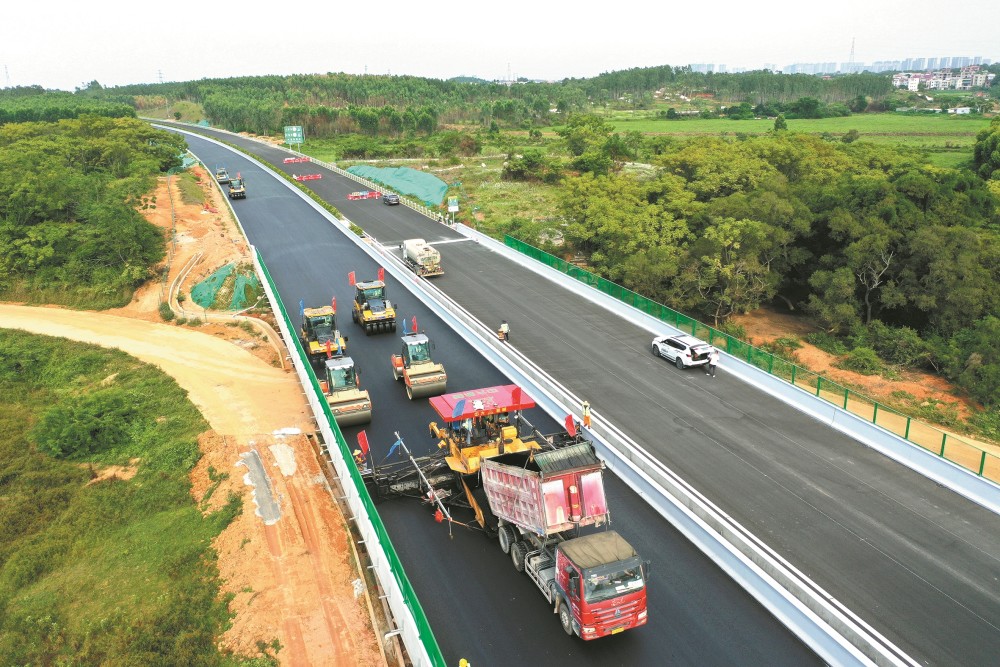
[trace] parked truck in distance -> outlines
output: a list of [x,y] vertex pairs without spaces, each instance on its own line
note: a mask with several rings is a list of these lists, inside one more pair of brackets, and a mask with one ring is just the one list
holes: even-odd
[[476,513],[486,521],[494,521],[501,549],[510,555],[516,570],[526,572],[558,614],[564,632],[589,640],[619,633],[645,624],[647,620],[646,579],[647,566],[627,541],[614,531],[608,530],[578,536],[581,527],[605,525],[609,517],[603,482],[603,463],[598,459],[590,442],[584,441],[560,449],[507,453],[481,461],[482,486],[490,511]]
[[403,258],[407,265],[418,275],[425,277],[437,276],[444,273],[440,259],[440,253],[435,249],[426,243],[425,239],[408,239],[403,242]]

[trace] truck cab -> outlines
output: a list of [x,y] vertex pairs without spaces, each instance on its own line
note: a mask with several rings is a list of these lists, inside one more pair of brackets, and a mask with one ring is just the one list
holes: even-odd
[[561,599],[557,602],[561,625],[568,634],[575,634],[586,640],[595,639],[646,624],[647,617],[645,581],[645,565],[633,548],[615,531],[606,531],[562,542],[556,548],[555,578]]

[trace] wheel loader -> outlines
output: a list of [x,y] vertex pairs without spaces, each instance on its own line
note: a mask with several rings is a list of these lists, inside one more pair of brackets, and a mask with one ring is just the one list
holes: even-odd
[[394,378],[398,381],[403,379],[409,399],[439,395],[445,391],[447,378],[443,365],[433,361],[431,357],[432,343],[425,334],[409,334],[401,337],[402,343],[401,353],[392,355],[391,360]]

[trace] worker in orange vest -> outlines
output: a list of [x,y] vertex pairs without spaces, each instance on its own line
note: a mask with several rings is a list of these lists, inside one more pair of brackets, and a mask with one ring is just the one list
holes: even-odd
[[582,409],[583,423],[584,427],[590,428],[591,424],[591,417],[590,406],[589,402],[585,400],[582,405]]

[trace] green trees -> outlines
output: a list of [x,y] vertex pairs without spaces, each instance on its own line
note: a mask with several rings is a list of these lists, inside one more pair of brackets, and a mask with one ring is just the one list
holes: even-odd
[[[781,132],[731,141],[711,137],[662,146],[655,161],[663,170],[654,178],[625,175],[597,176],[590,174],[567,178],[561,211],[567,221],[566,240],[574,250],[583,252],[600,274],[681,311],[694,312],[716,323],[775,299],[810,313],[832,334],[857,336],[859,331],[878,331],[867,345],[894,363],[933,364],[961,382],[983,386],[994,371],[987,357],[974,357],[973,347],[1000,312],[1000,246],[997,201],[983,181],[966,172],[927,166],[905,152],[860,141],[845,144]],[[977,392],[980,400],[1000,405],[1000,388]]]
[[0,294],[19,285],[46,290],[44,298],[50,302],[71,303],[83,294],[91,305],[104,308],[130,298],[132,290],[147,278],[151,266],[162,259],[164,251],[163,235],[135,210],[152,186],[155,175],[177,164],[185,143],[180,136],[156,130],[138,120],[83,116],[54,123],[8,124],[0,128]]
[[975,145],[973,163],[978,175],[982,178],[987,180],[993,178],[1000,173],[1000,117],[992,119],[989,127],[979,132]]

